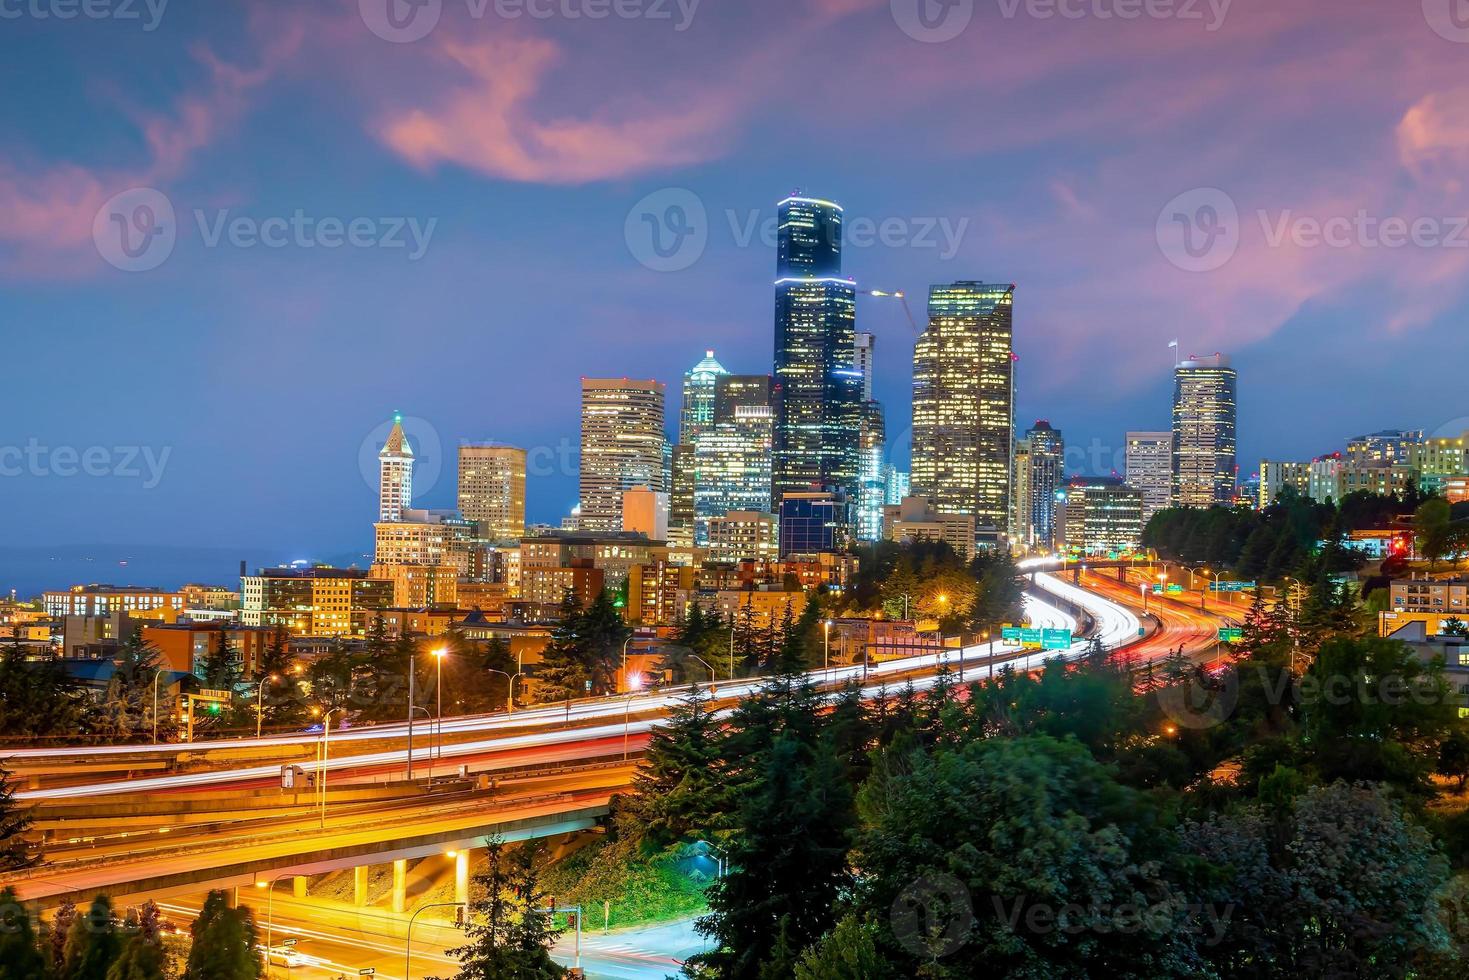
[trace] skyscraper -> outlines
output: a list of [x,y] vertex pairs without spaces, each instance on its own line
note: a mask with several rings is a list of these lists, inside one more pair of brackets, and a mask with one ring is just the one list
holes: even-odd
[[857,502],[855,537],[863,541],[881,541],[883,531],[882,524],[883,507],[886,500],[886,488],[884,476],[884,459],[886,447],[885,419],[881,403],[874,399],[863,401],[859,433],[859,486]]
[[1033,536],[1032,544],[1046,552],[1053,551],[1061,534],[1056,521],[1057,495],[1064,487],[1064,440],[1061,431],[1054,429],[1048,421],[1039,419],[1026,434],[1025,439],[1029,446],[1029,461],[1030,471],[1028,481],[1029,496],[1025,504],[1030,510],[1028,525]]
[[664,492],[664,433],[665,385],[654,380],[582,379],[582,389],[579,529],[586,531],[609,532],[622,529],[622,491],[643,485],[655,492]]
[[1223,354],[1184,361],[1176,367],[1173,415],[1173,496],[1175,504],[1185,507],[1229,506],[1233,501],[1236,476],[1237,375]]
[[1012,321],[1013,285],[963,281],[930,287],[929,324],[914,346],[912,478],[912,493],[930,498],[939,511],[974,515],[980,527],[1005,534],[1010,527],[1013,438],[1013,389]]
[[715,359],[713,350],[707,350],[705,358],[684,374],[678,436],[678,444],[692,444],[703,430],[714,423],[716,386],[717,379],[728,374],[725,368]]
[[1173,433],[1166,431],[1133,431],[1126,434],[1125,482],[1141,492],[1143,500],[1143,521],[1145,526],[1157,511],[1169,507],[1172,495],[1172,469]]
[[379,522],[394,522],[400,520],[404,511],[412,507],[412,477],[414,454],[402,427],[402,415],[395,412],[392,428],[379,455],[380,471],[380,499]]
[[875,336],[868,332],[856,332],[855,337],[855,344],[854,367],[862,373],[863,378],[862,397],[864,401],[871,401],[874,397],[873,392],[875,357]]
[[526,450],[513,447],[493,445],[464,445],[459,448],[458,493],[458,507],[463,518],[483,524],[486,536],[494,540],[520,539],[525,533]]
[[776,415],[774,457],[774,487],[777,500],[785,493],[824,488],[842,489],[851,500],[857,497],[859,468],[858,435],[863,376],[855,367],[855,284],[840,278],[842,207],[833,203],[805,197],[790,197],[779,204],[775,310],[775,353]]
[[733,419],[718,422],[700,434],[696,441],[695,462],[695,507],[696,545],[708,544],[708,521],[734,511],[771,512],[773,413],[769,406],[737,406]]
[[717,378],[715,388],[714,422],[728,421],[734,418],[736,408],[740,406],[754,406],[773,407],[772,378],[768,375],[744,375],[726,374]]

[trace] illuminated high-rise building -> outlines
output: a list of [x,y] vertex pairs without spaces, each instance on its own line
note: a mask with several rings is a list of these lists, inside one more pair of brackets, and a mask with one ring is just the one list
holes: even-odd
[[1028,496],[1024,502],[1029,510],[1028,526],[1033,536],[1032,545],[1046,552],[1053,551],[1060,533],[1056,519],[1058,493],[1064,489],[1064,440],[1061,431],[1053,428],[1048,421],[1040,420],[1024,435],[1029,447],[1029,475],[1027,481]]
[[464,445],[459,448],[458,495],[459,511],[464,518],[482,525],[486,537],[495,540],[517,540],[525,533],[526,449],[494,445]]
[[1187,507],[1231,506],[1235,495],[1236,472],[1237,376],[1224,355],[1216,354],[1211,357],[1184,361],[1176,367],[1173,418],[1173,497],[1175,505]]
[[404,511],[412,507],[412,477],[414,461],[414,454],[402,427],[402,415],[395,413],[392,428],[379,455],[380,471],[380,501],[379,520],[386,522],[398,521]]
[[863,377],[862,388],[862,397],[864,401],[871,401],[874,397],[873,391],[875,360],[875,336],[868,332],[856,332],[855,339],[854,367],[861,372]]
[[623,491],[642,485],[655,492],[665,492],[664,436],[665,386],[654,380],[603,379],[582,379],[579,529],[584,531],[609,532],[621,530]]
[[940,512],[974,515],[982,536],[1007,533],[1011,527],[1014,385],[1012,317],[1013,285],[965,281],[930,287],[928,326],[915,344],[911,492],[929,498]]
[[705,358],[684,374],[678,436],[678,444],[693,444],[701,432],[715,423],[716,381],[729,373],[715,358],[713,350],[707,350]]
[[715,385],[714,422],[733,420],[737,406],[751,406],[774,407],[771,375],[743,375],[727,374],[718,377]]
[[1141,492],[1143,500],[1143,523],[1149,522],[1154,514],[1170,505],[1172,494],[1173,433],[1169,431],[1131,431],[1126,434],[1125,482]]
[[832,202],[794,196],[779,203],[775,316],[775,356],[776,416],[774,446],[774,495],[824,488],[839,489],[851,499],[857,496],[859,473],[858,444],[863,375],[855,367],[855,283],[840,278],[842,209]]
[[733,511],[772,512],[772,474],[771,453],[774,419],[770,406],[738,406],[732,419],[716,423],[698,436],[694,457],[695,480],[694,497],[696,545],[707,544],[709,521]]
[[886,449],[885,419],[881,403],[872,398],[863,402],[859,433],[859,486],[856,511],[855,538],[864,541],[881,541],[883,530],[883,509],[886,499],[884,460]]

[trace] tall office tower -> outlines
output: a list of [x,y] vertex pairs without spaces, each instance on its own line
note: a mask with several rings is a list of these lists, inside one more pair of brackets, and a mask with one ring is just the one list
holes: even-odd
[[1147,431],[1133,431],[1126,434],[1125,483],[1141,492],[1143,500],[1143,521],[1146,526],[1154,514],[1170,505],[1172,494],[1172,470],[1173,432]]
[[645,486],[655,492],[664,492],[664,422],[665,386],[656,380],[582,379],[580,490],[580,513],[578,527],[584,531],[610,532],[622,529],[622,492],[636,486]]
[[834,203],[802,197],[791,197],[779,203],[775,316],[775,355],[776,415],[774,457],[774,495],[823,488],[841,489],[851,500],[857,497],[859,470],[858,432],[861,413],[862,375],[854,366],[855,283],[840,277],[842,209]]
[[524,537],[527,451],[519,448],[493,445],[464,445],[459,448],[458,497],[459,511],[465,519],[482,524],[486,536],[494,540],[510,540]]
[[859,434],[859,487],[857,506],[855,537],[863,541],[881,541],[883,531],[882,518],[886,495],[884,475],[884,459],[886,447],[885,419],[881,403],[870,398],[863,403]]
[[1061,431],[1054,429],[1048,421],[1039,419],[1024,437],[1030,448],[1029,506],[1030,510],[1030,525],[1036,546],[1047,552],[1053,551],[1061,534],[1056,521],[1057,496],[1064,488],[1064,440]]
[[1229,506],[1233,503],[1236,475],[1237,375],[1222,353],[1206,358],[1190,359],[1179,364],[1175,372],[1176,383],[1173,412],[1173,500],[1178,506],[1193,507]]
[[401,519],[403,511],[412,507],[412,474],[414,462],[414,454],[403,430],[401,414],[395,412],[393,425],[382,449],[379,454],[380,470],[380,501],[379,522],[394,522]]
[[1013,547],[1025,551],[1033,550],[1035,543],[1032,522],[1033,512],[1031,505],[1032,450],[1030,442],[1025,439],[1018,439],[1015,444],[1013,456],[1012,497],[1010,539]]
[[856,332],[855,337],[855,346],[854,367],[863,373],[862,397],[865,402],[873,400],[873,388],[875,349],[875,338],[873,334],[866,332]]
[[696,443],[694,504],[695,516],[695,543],[702,546],[708,543],[708,521],[734,511],[772,512],[772,451],[774,416],[770,406],[737,406],[733,419],[716,423],[700,435]]
[[1012,348],[1012,309],[1014,285],[964,281],[930,287],[928,326],[915,345],[913,386],[912,493],[930,498],[939,511],[974,515],[979,527],[1005,533],[1010,528],[1014,376]]
[[695,521],[696,447],[692,444],[679,444],[672,447],[671,483],[669,490],[670,503],[668,537],[668,543],[673,546],[686,548],[694,546]]
[[741,375],[727,374],[717,377],[715,388],[714,422],[729,421],[734,418],[736,407],[743,406],[774,407],[771,375]]
[[678,440],[679,444],[692,444],[700,433],[714,422],[716,386],[717,379],[728,374],[725,368],[715,359],[713,350],[708,350],[704,359],[684,374]]

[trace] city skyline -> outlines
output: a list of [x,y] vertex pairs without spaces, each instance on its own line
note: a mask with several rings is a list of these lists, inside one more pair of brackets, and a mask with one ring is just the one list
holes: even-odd
[[[58,400],[41,371],[20,371],[4,446],[48,450],[38,477],[24,456],[2,488],[15,510],[4,527],[13,546],[95,543],[100,525],[114,544],[217,542],[223,548],[258,542],[287,551],[361,551],[368,479],[356,454],[394,408],[429,422],[443,448],[437,475],[418,473],[422,506],[453,506],[452,451],[463,441],[575,449],[577,376],[649,376],[671,384],[710,346],[733,373],[768,371],[773,202],[796,185],[846,203],[851,217],[844,272],[866,285],[921,296],[931,284],[965,278],[1003,279],[1020,285],[1018,422],[1050,417],[1074,446],[1121,449],[1125,431],[1166,428],[1171,338],[1188,354],[1228,349],[1241,373],[1240,460],[1313,458],[1356,433],[1403,425],[1446,435],[1459,411],[1444,411],[1440,394],[1466,352],[1459,249],[1272,246],[1256,212],[1316,219],[1464,214],[1464,200],[1449,184],[1465,145],[1452,121],[1461,47],[1442,38],[1417,10],[1338,9],[1324,25],[1308,4],[1267,13],[1238,6],[1219,28],[1152,21],[1077,24],[987,15],[946,44],[916,42],[894,25],[887,3],[702,6],[691,24],[519,22],[502,31],[449,21],[418,45],[375,38],[350,3],[265,15],[172,7],[153,33],[119,24],[9,23],[16,54],[0,71],[17,85],[39,64],[91,66],[93,85],[63,84],[47,108],[19,99],[0,109],[0,201],[25,219],[0,231],[8,354],[21,364],[42,364],[59,349],[81,349],[108,366],[113,383],[78,387]],[[203,240],[220,218],[290,218],[298,209],[314,220],[381,215],[439,221],[427,249],[274,249]],[[503,65],[532,79],[524,99],[485,114],[504,126],[500,158],[463,144],[411,144],[386,90],[440,125],[496,79],[491,67],[445,59],[444,43],[458,35],[472,52],[503,44]],[[163,192],[178,216],[179,241],[159,268],[125,273],[98,256],[91,220],[111,195],[142,185]],[[1187,272],[1161,253],[1154,226],[1172,198],[1199,187],[1224,190],[1246,226],[1237,253],[1218,270]],[[877,390],[900,465],[910,397],[906,365],[913,334],[894,301],[858,296],[857,327],[878,337]],[[707,240],[691,266],[661,273],[631,250],[626,229],[680,188],[703,207]],[[722,67],[762,81],[736,97],[699,85],[673,119],[627,101],[646,78],[636,51],[656,38],[665,72]],[[135,476],[57,478],[56,448],[146,448],[162,466]],[[553,522],[576,501],[576,466],[556,466],[528,484],[530,522]],[[1002,154],[936,106],[983,90],[1011,136]],[[1334,385],[1379,377],[1375,344],[1414,367],[1414,385],[1377,384],[1374,404],[1336,404]],[[830,76],[808,91],[765,49],[785,33],[832,66]],[[284,108],[340,95],[346,111],[279,131]],[[492,384],[447,383],[446,349],[492,373]],[[135,65],[156,63],[160,44],[175,56],[152,71],[122,112],[110,88],[135,82]],[[776,106],[815,122],[772,135],[751,121]],[[577,109],[574,94],[621,71],[604,108]],[[1080,119],[1056,93],[1086,86],[1101,109]],[[544,147],[548,120],[571,118],[576,139],[566,148]],[[356,163],[329,173],[309,164],[331,147]],[[1173,92],[1155,114],[1137,112],[1138,92]],[[1243,131],[1271,152],[1222,152]],[[856,65],[910,65],[922,54],[924,73],[857,70]],[[82,123],[95,138],[81,146],[58,120]],[[1297,410],[1292,427],[1269,424],[1278,405]],[[1314,26],[1310,49],[1288,40],[1307,22]],[[907,237],[879,236],[882,221],[897,221]],[[1025,66],[1051,66],[1055,88]],[[1288,89],[1299,101],[1252,96]]]

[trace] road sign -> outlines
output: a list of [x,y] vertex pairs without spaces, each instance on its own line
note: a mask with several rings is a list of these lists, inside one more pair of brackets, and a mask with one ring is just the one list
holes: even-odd
[[1220,641],[1228,643],[1240,643],[1243,639],[1243,628],[1220,628],[1218,632]]
[[1042,639],[1042,647],[1046,650],[1068,650],[1074,643],[1072,629],[1044,629]]
[[1221,593],[1235,593],[1253,591],[1257,588],[1257,582],[1231,581],[1220,580],[1209,583],[1210,591]]
[[1021,631],[1020,643],[1025,646],[1042,647],[1044,639],[1044,630],[1037,628],[1026,628]]
[[280,945],[285,948],[292,948],[297,944],[297,940],[294,938],[287,938],[282,941]]
[[1167,587],[1167,591],[1169,595],[1177,594],[1181,594],[1185,591],[1182,585],[1175,584],[1169,584]]
[[1007,626],[1002,628],[1002,641],[1017,643],[1021,641],[1022,635],[1022,631],[1021,627],[1011,627]]
[[370,967],[368,968],[359,969],[358,976],[375,976],[376,970]]

